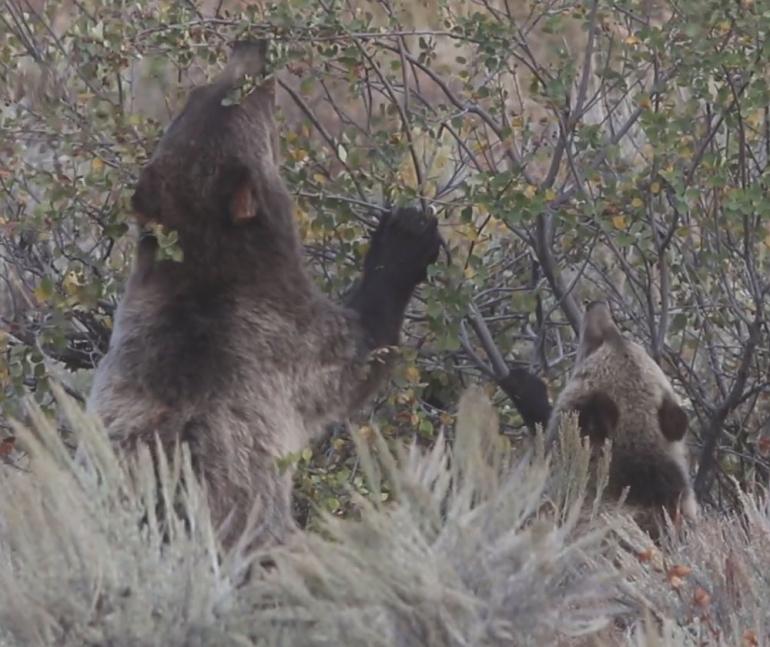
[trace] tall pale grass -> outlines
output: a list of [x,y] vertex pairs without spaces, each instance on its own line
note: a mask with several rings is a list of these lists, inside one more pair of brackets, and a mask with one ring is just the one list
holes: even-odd
[[[220,550],[205,501],[205,493],[195,479],[184,447],[154,465],[147,449],[129,466],[116,455],[98,422],[57,391],[61,416],[74,433],[78,448],[74,455],[62,442],[55,424],[32,405],[30,427],[15,426],[18,442],[30,456],[29,472],[0,468],[0,646],[266,645],[479,646],[576,644],[696,645],[707,621],[722,628],[724,644],[736,645],[756,634],[760,646],[770,607],[768,508],[747,496],[743,527],[732,520],[704,522],[681,537],[666,539],[656,554],[630,519],[599,503],[600,487],[594,487],[589,452],[580,442],[573,423],[563,430],[560,449],[550,463],[539,444],[526,459],[516,459],[498,433],[495,412],[478,389],[462,397],[453,442],[440,438],[429,452],[414,445],[391,453],[381,436],[354,439],[373,496],[358,499],[356,520],[325,516],[321,533],[300,532],[286,545],[247,552],[248,538],[226,554]],[[386,480],[394,501],[381,504],[379,490]],[[671,565],[687,565],[692,571],[671,576]],[[710,614],[709,621],[693,617],[693,611]]]

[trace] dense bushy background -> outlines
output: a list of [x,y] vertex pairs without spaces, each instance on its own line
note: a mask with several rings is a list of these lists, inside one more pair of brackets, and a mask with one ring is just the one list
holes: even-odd
[[[314,274],[328,292],[339,295],[350,286],[365,251],[367,233],[385,204],[410,201],[437,207],[447,248],[411,310],[405,330],[404,361],[370,412],[289,461],[298,461],[298,515],[315,524],[314,505],[342,517],[352,510],[351,490],[370,495],[349,431],[368,433],[377,425],[387,441],[416,439],[429,448],[444,431],[451,434],[459,395],[466,383],[485,381],[501,416],[502,431],[516,443],[522,434],[520,417],[496,384],[511,366],[522,365],[542,376],[555,396],[574,357],[575,332],[583,299],[605,296],[623,328],[645,343],[689,404],[698,494],[716,510],[728,514],[740,506],[739,486],[750,492],[767,481],[770,468],[768,327],[766,323],[770,201],[765,190],[770,143],[769,4],[763,0],[598,1],[438,0],[289,0],[273,3],[222,1],[3,0],[0,17],[0,460],[18,466],[21,459],[8,419],[24,415],[20,396],[30,393],[47,412],[54,408],[49,379],[55,377],[78,399],[88,392],[91,370],[106,349],[113,311],[131,262],[134,240],[127,200],[139,169],[190,87],[220,68],[232,38],[270,34],[280,86],[283,172],[296,199],[296,211]],[[163,249],[174,255],[174,238],[166,236]],[[743,530],[727,525],[722,542]],[[703,568],[717,567],[702,549]],[[749,571],[753,553],[739,555]]]
[[[1,112],[0,311],[0,396],[5,413],[17,413],[18,396],[31,390],[42,404],[49,403],[48,375],[57,375],[81,396],[108,340],[112,314],[130,263],[134,240],[126,201],[138,170],[191,85],[211,76],[236,36],[270,34],[280,81],[283,170],[294,194],[307,252],[319,282],[332,294],[349,288],[365,250],[366,232],[387,202],[421,201],[438,208],[448,248],[407,324],[405,362],[380,404],[386,437],[416,435],[429,442],[448,423],[461,386],[482,376],[493,383],[518,362],[542,376],[556,394],[571,361],[582,299],[605,294],[623,326],[645,342],[691,405],[700,494],[720,506],[736,503],[729,475],[747,485],[768,475],[767,249],[770,244],[765,189],[770,133],[767,61],[770,8],[763,2],[722,0],[571,2],[303,0],[266,4],[227,2],[56,2],[5,0],[0,18]],[[331,509],[341,506],[338,484],[357,479],[344,433],[326,440],[306,474],[308,492]],[[521,423],[503,393],[496,392],[507,432],[515,434]]]

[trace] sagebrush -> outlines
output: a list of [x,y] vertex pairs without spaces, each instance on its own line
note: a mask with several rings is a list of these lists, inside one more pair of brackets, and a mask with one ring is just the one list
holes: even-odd
[[[371,488],[370,498],[355,497],[356,518],[343,519],[324,513],[321,532],[299,532],[288,544],[248,554],[245,540],[227,553],[221,552],[202,491],[191,471],[184,446],[153,469],[149,450],[127,465],[112,450],[98,421],[85,415],[73,401],[58,392],[62,420],[73,430],[77,451],[65,447],[54,422],[31,405],[32,429],[16,426],[19,441],[29,454],[29,473],[5,466],[0,473],[0,625],[5,645],[375,645],[693,644],[763,644],[768,638],[770,550],[770,512],[762,499],[746,496],[742,520],[711,518],[656,547],[621,511],[600,500],[586,446],[580,442],[574,424],[563,429],[561,445],[551,464],[538,441],[526,458],[514,459],[509,443],[498,435],[496,413],[476,388],[461,398],[453,443],[441,438],[428,452],[414,446],[391,451],[380,434],[355,438],[361,467]],[[392,501],[380,503],[383,482],[393,494]]]

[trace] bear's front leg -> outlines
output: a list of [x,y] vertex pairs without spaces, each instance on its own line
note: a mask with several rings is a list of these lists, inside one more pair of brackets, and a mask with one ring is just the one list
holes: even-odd
[[406,308],[417,285],[426,279],[428,266],[436,261],[442,241],[438,231],[437,219],[414,208],[400,208],[383,216],[371,239],[371,245],[364,262],[364,269],[362,278],[349,299],[348,306],[357,312],[370,350],[397,344]]

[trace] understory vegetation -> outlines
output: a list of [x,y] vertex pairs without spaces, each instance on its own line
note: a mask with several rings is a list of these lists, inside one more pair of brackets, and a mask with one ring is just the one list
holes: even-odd
[[[56,427],[36,405],[31,408],[32,429],[14,426],[18,441],[25,448],[31,475],[8,470],[0,471],[0,624],[2,645],[399,645],[764,645],[767,625],[770,557],[770,509],[745,496],[743,513],[708,519],[684,532],[671,532],[657,548],[622,510],[599,501],[605,460],[592,471],[589,448],[580,442],[575,423],[565,423],[553,463],[543,457],[542,437],[527,458],[516,458],[499,433],[496,411],[479,388],[470,389],[460,400],[453,442],[441,435],[430,450],[413,444],[394,454],[379,433],[354,437],[361,469],[372,496],[353,496],[355,513],[345,520],[326,512],[320,514],[320,532],[301,532],[284,547],[249,554],[244,543],[220,556],[203,495],[183,449],[160,463],[157,482],[149,451],[129,465],[121,464],[98,421],[83,414],[78,404],[55,387],[64,421],[74,434],[80,452],[73,458]],[[383,504],[380,493],[387,482],[393,499]]]
[[[766,496],[770,466],[770,331],[767,324],[770,209],[767,186],[770,145],[770,4],[764,0],[289,0],[271,3],[216,1],[3,0],[0,10],[0,645],[547,645],[770,645],[770,511]],[[159,507],[149,454],[136,465],[122,466],[94,422],[81,412],[94,369],[104,353],[136,244],[128,197],[161,132],[193,87],[219,71],[234,38],[269,36],[277,83],[283,173],[294,197],[308,263],[325,292],[341,296],[357,277],[370,231],[388,205],[412,203],[436,209],[446,246],[407,315],[400,361],[388,384],[356,419],[334,426],[313,446],[284,460],[296,467],[296,516],[305,530],[291,545],[255,557],[241,550],[218,556],[215,533],[182,449],[160,472]],[[596,502],[587,453],[567,427],[558,456],[546,461],[509,396],[512,368],[540,377],[555,398],[573,363],[582,303],[597,296],[608,300],[618,324],[659,362],[688,409],[695,490],[704,507],[701,522],[666,535],[655,546],[621,510]],[[157,231],[165,255],[178,255],[173,233]]]

